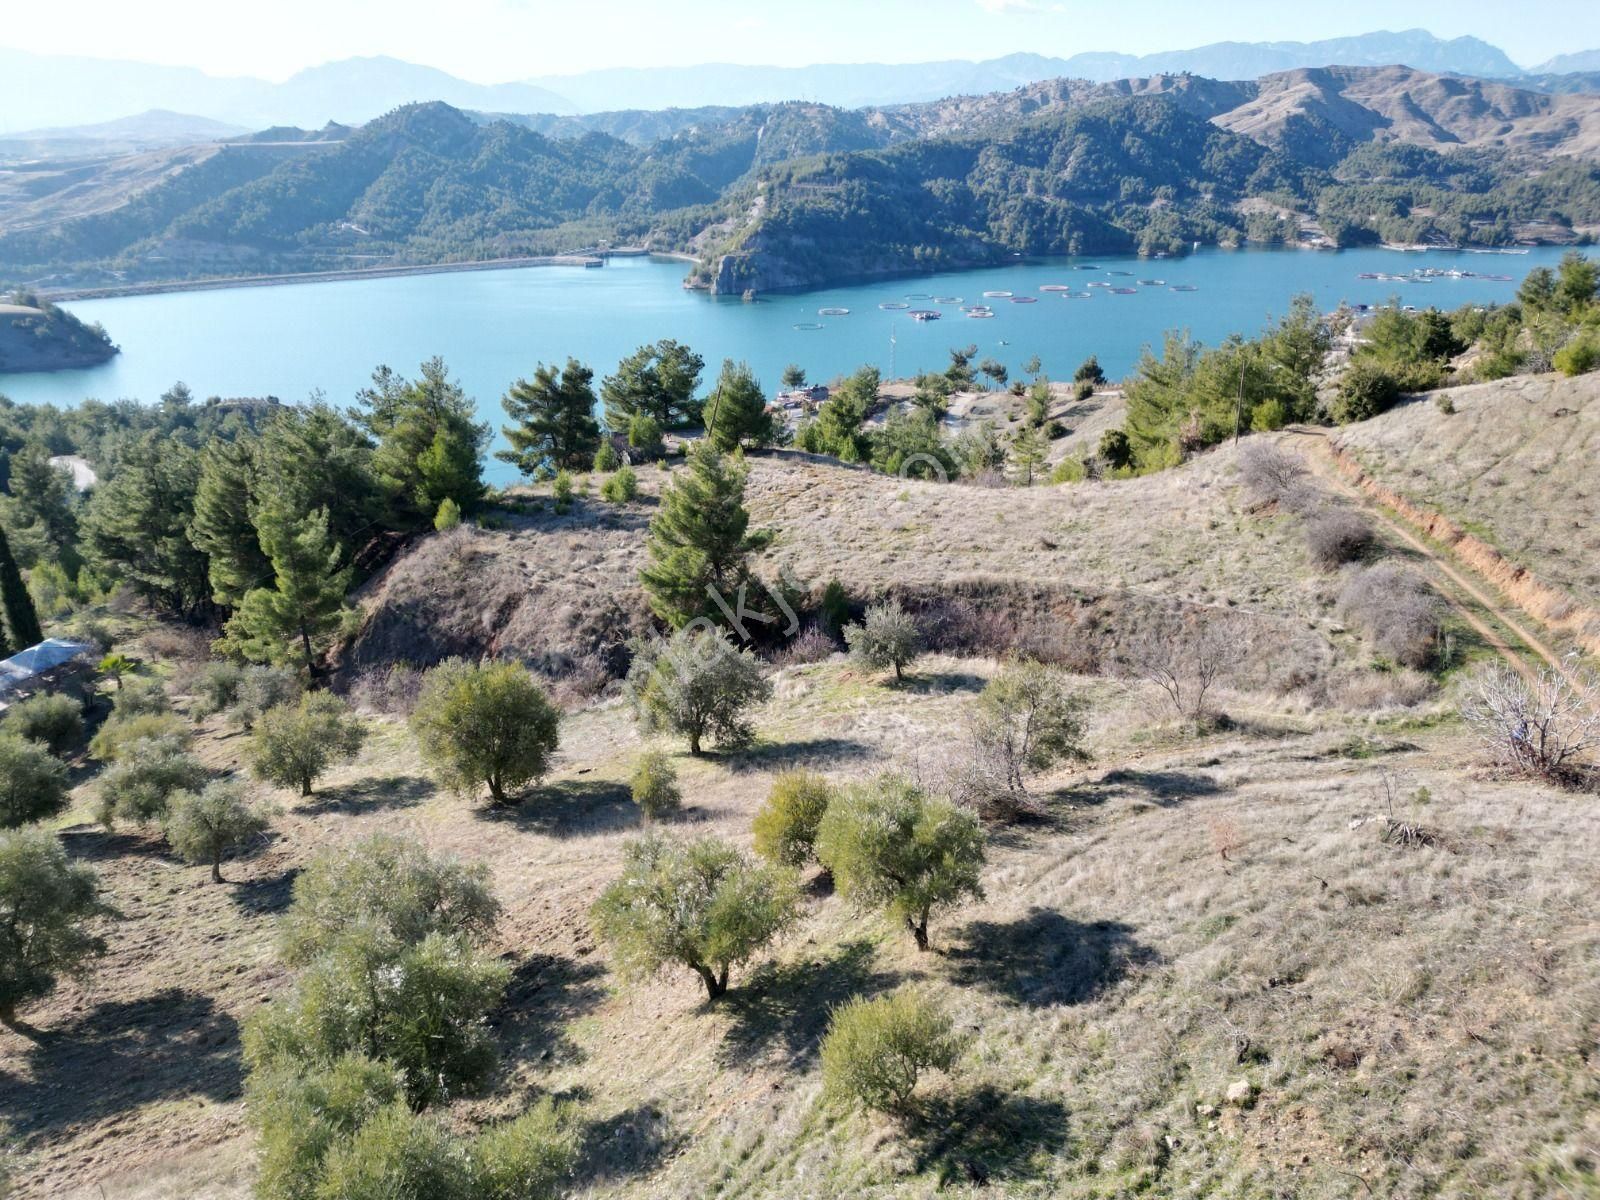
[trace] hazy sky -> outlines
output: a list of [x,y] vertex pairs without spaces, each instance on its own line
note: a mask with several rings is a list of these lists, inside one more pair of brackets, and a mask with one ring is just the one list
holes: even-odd
[[1362,0],[1301,4],[1272,0],[1123,0],[658,0],[283,0],[248,7],[209,0],[78,0],[62,5],[9,0],[0,29],[0,45],[46,53],[71,53],[200,67],[214,74],[251,74],[280,79],[303,67],[348,56],[386,54],[435,66],[483,83],[611,66],[686,65],[709,61],[783,65],[992,57],[1020,50],[1063,56],[1092,49],[1137,53],[1186,48],[1218,40],[1312,40],[1389,28],[1422,27],[1444,38],[1472,34],[1501,47],[1523,66],[1566,51],[1600,47],[1600,4],[1593,0],[1411,0]]

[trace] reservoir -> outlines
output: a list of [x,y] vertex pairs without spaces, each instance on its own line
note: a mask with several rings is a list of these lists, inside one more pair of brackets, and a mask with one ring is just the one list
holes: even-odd
[[[1036,354],[1051,377],[1066,378],[1091,353],[1114,380],[1130,372],[1145,344],[1159,347],[1164,331],[1183,328],[1210,345],[1237,331],[1252,335],[1303,291],[1325,312],[1348,303],[1452,307],[1509,301],[1530,268],[1559,262],[1560,248],[1535,248],[1524,254],[1386,251],[1208,250],[1180,259],[1056,259],[769,296],[752,303],[683,290],[681,261],[617,258],[602,269],[551,267],[461,272],[159,294],[67,302],[64,308],[104,325],[123,352],[109,363],[83,370],[0,376],[0,392],[21,403],[75,404],[86,398],[152,401],[179,379],[198,397],[272,396],[295,403],[319,393],[334,404],[347,405],[380,364],[414,376],[419,361],[440,354],[497,431],[505,417],[498,401],[509,384],[541,363],[577,358],[596,369],[596,383],[639,344],[667,337],[687,343],[705,358],[707,388],[724,357],[747,360],[771,393],[787,363],[798,364],[821,383],[869,363],[896,377],[945,367],[950,347],[973,344],[1016,374]],[[512,469],[493,461],[487,473],[496,482],[509,482]]]

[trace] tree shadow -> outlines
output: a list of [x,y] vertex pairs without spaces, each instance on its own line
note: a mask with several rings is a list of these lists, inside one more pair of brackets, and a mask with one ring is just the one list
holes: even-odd
[[611,1181],[648,1172],[675,1152],[686,1140],[685,1136],[673,1130],[666,1114],[654,1104],[642,1104],[607,1117],[586,1123],[580,1135],[579,1153],[572,1177],[586,1182]]
[[253,915],[262,916],[278,915],[286,911],[293,899],[293,885],[303,869],[298,866],[291,866],[281,871],[247,880],[234,881],[230,878],[224,886],[229,887],[229,899],[240,909]]
[[491,1021],[497,1029],[503,1052],[502,1059],[507,1063],[551,1060],[576,1061],[580,1054],[565,1032],[565,1025],[598,1005],[606,993],[601,981],[605,973],[599,962],[536,953],[515,966],[503,1003]]
[[520,829],[557,838],[588,836],[635,827],[641,823],[642,817],[627,784],[606,780],[569,779],[547,784],[534,790],[515,806],[499,806],[476,810],[480,820],[513,825]]
[[331,814],[351,815],[414,807],[437,794],[437,786],[433,780],[418,775],[397,775],[363,780],[338,787],[325,788],[298,803],[295,809],[297,813],[313,816]]
[[980,986],[1031,1008],[1078,1004],[1092,999],[1127,975],[1132,969],[1160,961],[1156,952],[1132,938],[1133,928],[1117,921],[1079,922],[1050,909],[1033,909],[1024,917],[1011,922],[975,921],[963,929],[964,945],[947,951],[957,981],[965,986]]
[[171,861],[172,855],[164,837],[155,825],[143,830],[137,827],[115,830],[109,830],[99,826],[85,824],[61,830],[61,840],[69,855],[75,859],[94,863],[137,856]]
[[833,1007],[855,995],[872,995],[894,986],[899,976],[874,969],[872,943],[857,940],[844,945],[830,956],[793,963],[765,963],[720,1001],[732,1021],[720,1053],[725,1062],[743,1065],[755,1062],[774,1047],[781,1049],[790,1069],[803,1069],[815,1059]]
[[821,768],[844,761],[863,758],[872,753],[872,747],[852,738],[816,737],[796,741],[776,742],[760,742],[725,756],[726,765],[734,773],[755,770],[783,770],[810,767]]
[[898,690],[915,694],[949,694],[959,692],[982,692],[988,681],[975,673],[960,671],[929,672],[920,671],[907,676],[898,686]]
[[1175,807],[1191,799],[1220,793],[1225,789],[1210,776],[1193,772],[1166,770],[1119,769],[1111,771],[1093,783],[1086,783],[1074,789],[1071,795],[1081,803],[1098,805],[1115,796],[1136,796],[1162,807]]
[[933,1098],[922,1103],[908,1125],[908,1135],[916,1156],[916,1171],[935,1173],[941,1188],[952,1183],[969,1183],[981,1186],[994,1179],[1017,1180],[1040,1176],[1048,1167],[1047,1159],[1059,1155],[1069,1143],[1068,1112],[1060,1101],[1009,1094],[987,1085],[976,1089]]
[[0,1072],[0,1112],[19,1135],[55,1132],[85,1125],[156,1102],[196,1095],[220,1102],[234,1100],[242,1093],[238,1022],[230,1015],[217,1010],[212,998],[174,987],[133,1000],[102,1003],[67,1025],[53,1027],[25,1052],[31,1079]]

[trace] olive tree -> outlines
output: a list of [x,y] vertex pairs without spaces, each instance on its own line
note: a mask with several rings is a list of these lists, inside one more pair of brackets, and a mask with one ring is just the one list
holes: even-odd
[[642,732],[647,734],[664,730],[688,737],[691,754],[700,755],[705,738],[713,738],[720,749],[749,745],[754,732],[744,714],[746,709],[770,698],[772,689],[753,653],[738,649],[722,631],[691,625],[665,639],[659,637],[633,644],[634,657],[624,688]]
[[83,736],[84,726],[82,705],[69,695],[36,695],[11,706],[0,726],[0,733],[13,733],[26,740],[42,743],[52,754],[61,755],[70,749]]
[[984,861],[984,838],[976,816],[943,799],[932,798],[904,778],[885,776],[869,783],[850,786],[830,802],[820,824],[816,846],[818,860],[831,871],[841,894],[862,908],[882,910],[906,925],[921,952],[929,949],[928,924],[932,912],[983,895],[979,874]]
[[871,669],[878,670],[893,667],[897,683],[903,679],[904,668],[915,659],[920,649],[921,638],[915,620],[903,610],[897,600],[867,608],[862,624],[851,624],[844,629],[844,636],[853,660]]
[[795,770],[779,774],[773,782],[768,798],[753,820],[754,847],[758,855],[771,861],[798,869],[816,858],[815,845],[820,823],[836,791],[824,776],[814,772]]
[[91,931],[90,922],[113,913],[100,899],[96,878],[88,868],[70,862],[57,836],[44,830],[35,828],[0,834],[0,1024],[29,1038],[35,1032],[16,1015],[23,1004],[49,996],[61,975],[84,974],[93,959],[105,953],[105,941]]
[[257,720],[249,751],[253,771],[259,778],[283,786],[299,787],[301,796],[312,796],[314,782],[333,764],[353,759],[365,741],[366,729],[340,698],[324,691],[304,694],[297,704],[284,705],[264,711]]
[[1063,760],[1086,758],[1081,742],[1085,732],[1086,701],[1071,690],[1067,673],[1060,668],[1031,660],[1015,659],[1007,663],[979,696],[973,721],[974,759],[992,766],[1003,788],[1014,797],[1026,796],[1024,773],[1045,771]]
[[432,856],[415,841],[379,833],[351,846],[324,849],[315,854],[294,882],[292,903],[279,926],[281,952],[289,965],[303,965],[335,945],[347,928],[374,925],[401,944],[414,944],[434,933],[456,935],[477,943],[486,938],[500,912],[485,866]]
[[820,1051],[825,1095],[831,1100],[862,1105],[880,1111],[903,1115],[909,1108],[919,1076],[930,1068],[948,1072],[955,1064],[963,1048],[949,1016],[923,991],[908,987],[878,998],[854,997],[834,1010]]
[[445,785],[464,791],[487,785],[495,806],[513,804],[512,796],[543,777],[559,744],[560,711],[526,668],[516,663],[471,664],[452,658],[429,671],[410,722],[423,754]]
[[208,784],[199,792],[180,792],[170,797],[164,829],[167,839],[174,851],[188,863],[210,865],[212,882],[222,883],[221,864],[223,857],[260,835],[268,826],[268,813],[247,804],[239,784],[218,780]]
[[209,773],[203,764],[177,738],[163,736],[139,739],[121,750],[115,762],[101,776],[97,817],[109,829],[117,820],[131,820],[139,825],[161,820],[165,815],[171,798],[175,793],[198,790],[205,785]]
[[52,816],[64,809],[68,801],[66,767],[42,745],[7,732],[0,732],[0,828],[12,828]]
[[686,843],[649,835],[626,845],[623,875],[604,890],[591,911],[597,935],[611,945],[625,974],[645,977],[672,963],[698,973],[712,1002],[727,991],[731,967],[749,959],[795,919],[799,890],[792,870],[754,862],[724,842],[709,838]]

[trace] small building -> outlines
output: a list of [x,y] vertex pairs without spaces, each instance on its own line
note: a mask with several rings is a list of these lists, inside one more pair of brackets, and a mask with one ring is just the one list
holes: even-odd
[[90,643],[58,639],[49,639],[0,661],[0,712],[11,704],[43,692],[65,691],[85,693],[93,682],[95,667],[92,660],[98,649]]

